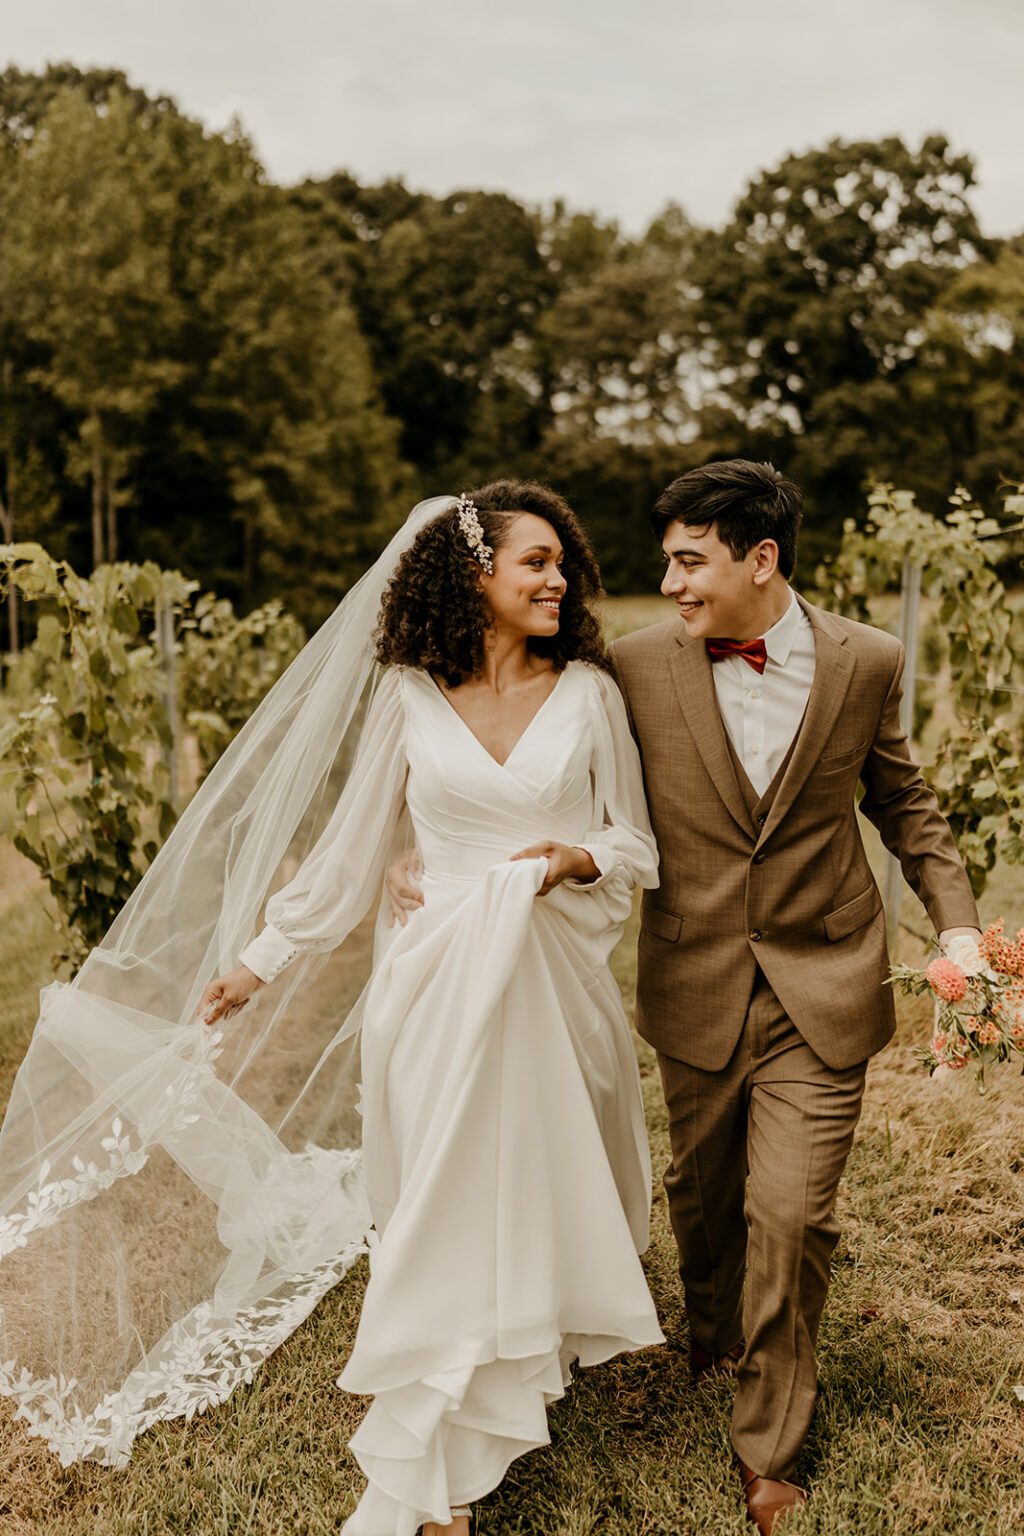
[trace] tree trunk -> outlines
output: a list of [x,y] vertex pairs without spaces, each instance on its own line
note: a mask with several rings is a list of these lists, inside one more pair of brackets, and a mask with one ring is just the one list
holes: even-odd
[[253,605],[253,596],[255,585],[256,545],[255,514],[252,508],[247,508],[243,516],[243,569],[242,573],[243,605],[244,611],[248,611]]
[[16,656],[19,652],[19,613],[17,588],[12,584],[9,588],[7,596],[8,622],[8,651],[11,656]]
[[[15,506],[16,496],[15,473],[13,464],[9,458],[7,468],[7,504],[0,498],[0,532],[5,543],[14,543]],[[18,591],[12,580],[8,587],[6,601],[8,621],[8,651],[10,655],[17,655],[19,651],[19,624]]]
[[105,465],[101,425],[96,422],[92,448],[92,563],[94,569],[104,562],[104,499]]
[[112,562],[118,559],[117,512],[114,478],[112,465],[108,463],[105,484],[106,516],[107,546],[107,559]]
[[[13,441],[7,457],[6,502],[0,497],[0,532],[4,543],[13,543],[17,496],[16,474]],[[7,649],[11,655],[17,655],[19,648],[18,594],[16,586],[11,582],[8,587],[7,600],[9,644]],[[9,355],[3,359],[2,376],[4,393],[8,396],[12,395],[13,375],[13,364]]]

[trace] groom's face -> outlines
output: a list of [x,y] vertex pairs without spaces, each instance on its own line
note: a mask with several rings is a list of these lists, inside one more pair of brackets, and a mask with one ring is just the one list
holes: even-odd
[[773,552],[775,547],[769,540],[753,549],[741,560],[735,560],[728,546],[719,539],[715,526],[691,527],[675,520],[667,526],[662,545],[667,568],[660,590],[675,601],[690,636],[702,638],[726,638],[742,641],[755,638],[761,631],[762,613],[758,601],[765,577],[764,554],[766,544]]

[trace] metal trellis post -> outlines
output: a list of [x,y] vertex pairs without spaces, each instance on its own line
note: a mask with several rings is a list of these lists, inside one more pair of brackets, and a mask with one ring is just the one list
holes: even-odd
[[171,733],[171,745],[162,749],[162,756],[169,770],[169,796],[176,813],[179,807],[178,764],[178,740],[179,732],[176,689],[176,659],[173,605],[161,602],[156,606],[155,617],[156,640],[161,654],[161,663],[165,680],[164,697]]
[[[906,651],[901,708],[901,721],[909,742],[913,740],[919,633],[922,568],[906,558],[902,568],[899,637]],[[890,947],[894,949],[898,934],[903,888],[903,878],[900,863],[894,855],[888,852],[885,885],[885,905],[887,929]]]

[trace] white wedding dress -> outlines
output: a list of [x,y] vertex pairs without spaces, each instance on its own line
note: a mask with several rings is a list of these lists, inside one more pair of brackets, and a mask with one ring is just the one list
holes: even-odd
[[[616,687],[593,666],[571,663],[502,766],[489,755],[427,674],[406,668],[387,671],[377,691],[354,772],[326,831],[293,881],[267,904],[268,925],[241,956],[259,975],[270,979],[304,951],[330,948],[352,929],[371,900],[406,804],[422,859],[424,904],[403,928],[379,931],[373,976],[361,1002],[364,1170],[372,1219],[371,1275],[353,1349],[339,1385],[375,1399],[351,1444],[369,1486],[345,1529],[349,1536],[411,1536],[426,1519],[447,1523],[452,1507],[473,1502],[497,1486],[513,1458],[547,1442],[546,1406],[563,1392],[573,1358],[586,1365],[663,1340],[638,1257],[648,1242],[650,1168],[635,1053],[608,959],[629,913],[632,887],[656,885],[656,854],[646,812],[639,762]],[[602,873],[592,885],[563,884],[540,899],[544,860],[510,861],[510,855],[545,838],[588,849]]]

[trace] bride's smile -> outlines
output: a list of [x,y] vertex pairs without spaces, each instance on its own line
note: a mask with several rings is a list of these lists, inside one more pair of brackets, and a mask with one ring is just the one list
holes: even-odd
[[564,551],[552,525],[536,514],[524,512],[513,523],[505,541],[495,552],[493,574],[480,576],[481,587],[495,629],[522,636],[546,636],[557,632],[562,599],[567,585],[563,571]]

